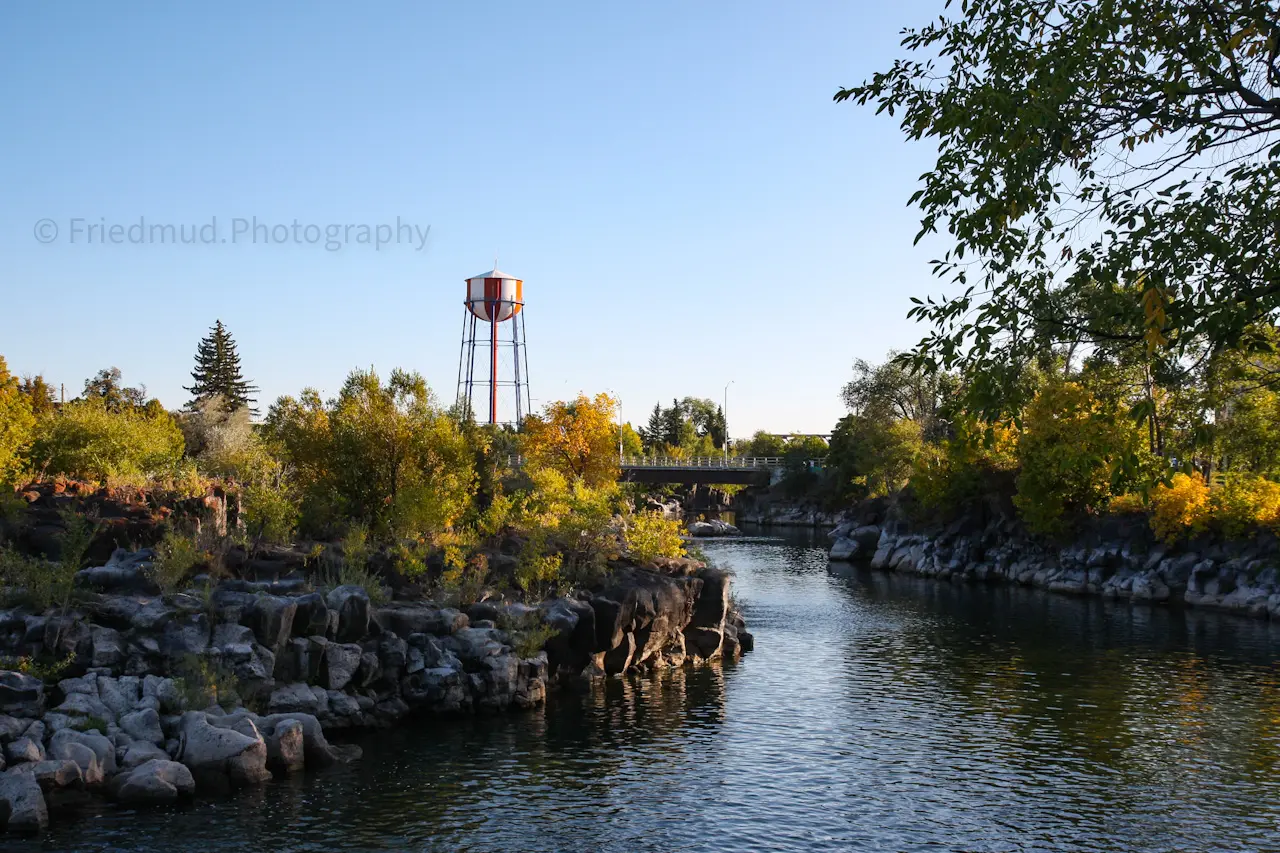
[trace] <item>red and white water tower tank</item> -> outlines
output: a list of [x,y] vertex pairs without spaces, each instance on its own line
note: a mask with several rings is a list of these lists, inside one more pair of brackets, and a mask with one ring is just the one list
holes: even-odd
[[[468,415],[474,415],[476,387],[488,392],[488,423],[495,424],[507,421],[506,415],[514,415],[513,423],[518,424],[530,410],[524,319],[523,281],[495,268],[467,279],[458,390],[458,403]],[[487,351],[485,370],[479,377],[476,370],[477,351]],[[500,390],[510,389],[513,406],[500,405]],[[509,369],[511,379],[500,378]]]

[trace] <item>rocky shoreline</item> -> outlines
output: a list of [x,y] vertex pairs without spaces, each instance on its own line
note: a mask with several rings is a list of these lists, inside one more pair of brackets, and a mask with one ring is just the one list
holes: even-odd
[[264,581],[229,580],[178,594],[160,595],[147,588],[152,552],[117,550],[105,565],[81,571],[72,605],[36,613],[22,608],[0,610],[0,654],[12,660],[61,659],[67,676],[50,685],[33,673],[0,669],[0,825],[19,832],[40,831],[59,813],[100,795],[131,806],[170,802],[358,758],[358,749],[330,744],[326,732],[392,726],[420,715],[453,715],[533,708],[545,702],[549,688],[566,679],[610,676],[738,656],[752,647],[752,637],[730,600],[730,574],[691,559],[661,559],[645,566],[619,566],[596,589],[536,603],[482,602],[463,610],[425,601],[396,601],[378,606],[360,586],[339,586],[322,593],[302,579]]
[[955,582],[1015,583],[1061,593],[1156,603],[1170,603],[1280,620],[1280,540],[1266,532],[1247,540],[1198,539],[1172,546],[1156,542],[1143,518],[1119,517],[1096,519],[1082,529],[1067,543],[1054,543],[1031,536],[1014,519],[994,518],[982,523],[961,520],[949,525],[914,525],[900,518],[854,515],[831,531],[830,559],[864,564],[873,569],[901,572]]

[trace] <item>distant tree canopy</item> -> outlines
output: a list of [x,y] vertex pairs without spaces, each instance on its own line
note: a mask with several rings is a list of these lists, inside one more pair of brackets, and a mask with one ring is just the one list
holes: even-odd
[[952,16],[904,33],[906,56],[869,80],[834,95],[898,116],[905,136],[937,146],[937,161],[911,199],[921,212],[920,237],[944,230],[946,248],[934,271],[958,289],[951,295],[914,301],[910,314],[932,326],[910,358],[926,369],[967,368],[966,394],[972,408],[995,418],[1024,406],[1032,391],[1018,382],[1025,364],[1042,363],[1093,345],[1132,352],[1152,369],[1219,350],[1254,346],[1253,329],[1274,320],[1280,307],[1280,253],[1276,252],[1276,201],[1280,185],[1280,3],[1240,0],[986,0],[959,4]]
[[960,385],[955,376],[948,372],[914,371],[898,357],[900,353],[890,352],[887,360],[877,365],[858,358],[854,364],[854,377],[843,387],[841,396],[849,410],[856,415],[883,420],[905,419],[917,423],[925,440],[936,440],[943,437],[946,427],[941,411]]
[[196,366],[192,373],[193,385],[185,388],[193,397],[193,402],[214,398],[221,399],[231,410],[245,407],[253,410],[252,404],[256,402],[254,395],[259,389],[244,379],[235,341],[219,319],[206,337],[200,341],[196,356]]
[[723,448],[726,436],[725,416],[720,406],[712,401],[702,398],[687,397],[682,400],[673,399],[671,407],[665,408],[657,403],[646,424],[639,432],[645,452],[692,456],[709,455]]
[[146,386],[128,387],[123,385],[122,374],[117,366],[101,370],[92,378],[85,381],[84,388],[81,399],[88,401],[96,400],[101,402],[108,412],[119,413],[144,408],[149,404],[146,398]]

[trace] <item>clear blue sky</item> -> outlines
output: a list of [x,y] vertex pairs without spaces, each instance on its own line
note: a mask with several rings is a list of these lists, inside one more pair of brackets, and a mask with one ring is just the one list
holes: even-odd
[[[330,395],[354,366],[417,368],[448,403],[455,395],[464,278],[498,265],[525,280],[533,394],[542,401],[608,389],[621,396],[627,419],[641,422],[656,401],[691,395],[720,399],[728,380],[730,431],[828,431],[843,411],[837,395],[855,357],[874,359],[916,341],[922,331],[905,319],[909,296],[939,289],[929,275],[930,249],[911,247],[917,219],[904,204],[931,161],[929,148],[904,142],[892,119],[830,99],[839,86],[860,80],[898,56],[898,30],[937,15],[942,0],[887,4],[837,2],[473,3],[7,3],[0,7],[0,347],[15,374],[41,373],[73,394],[94,371],[113,364],[172,408],[182,405],[197,340],[220,317],[236,336],[248,376],[262,386],[263,403],[311,384]],[[432,228],[425,248],[348,244],[336,252],[308,244],[147,245],[87,243],[70,220],[127,225],[205,223],[215,217],[229,242],[234,218],[301,225],[405,223]],[[53,220],[58,236],[42,244],[33,230],[42,217]]]

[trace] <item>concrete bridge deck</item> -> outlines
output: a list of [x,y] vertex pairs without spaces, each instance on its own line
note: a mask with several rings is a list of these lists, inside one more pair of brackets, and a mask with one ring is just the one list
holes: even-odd
[[780,457],[733,457],[714,456],[710,457],[622,457],[620,481],[643,483],[730,484],[755,484],[766,485],[782,471],[784,460]]

